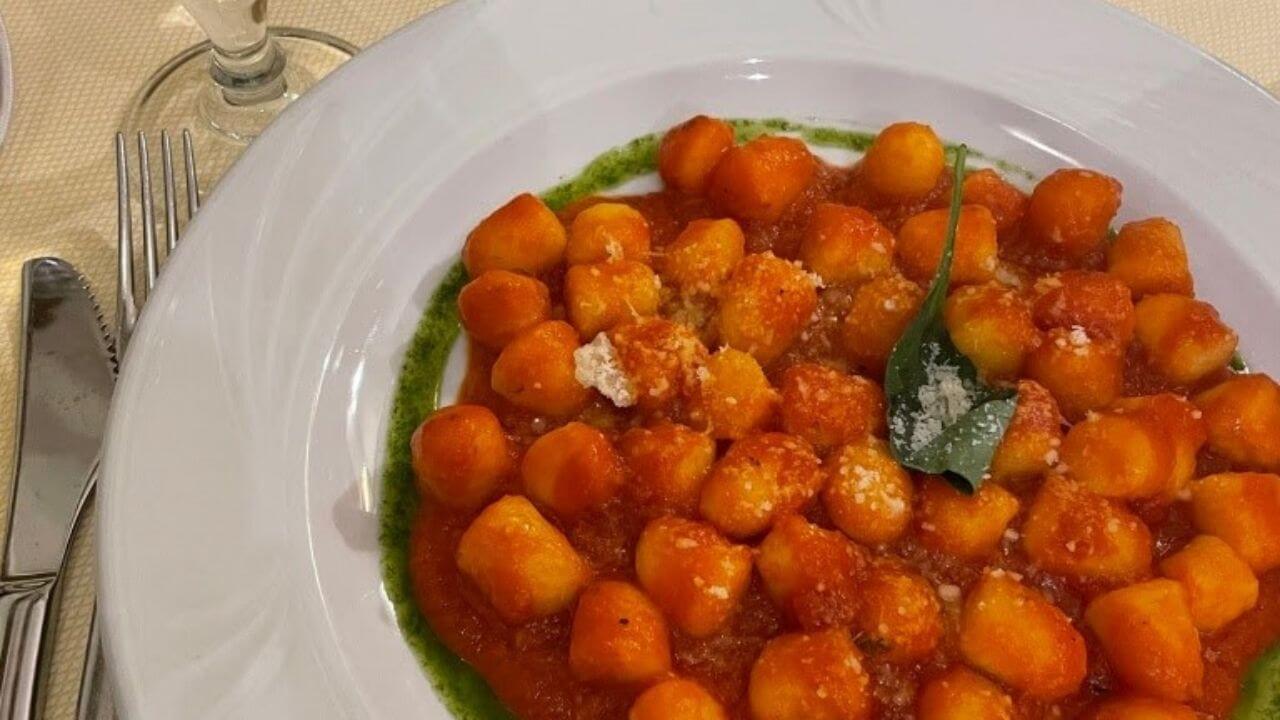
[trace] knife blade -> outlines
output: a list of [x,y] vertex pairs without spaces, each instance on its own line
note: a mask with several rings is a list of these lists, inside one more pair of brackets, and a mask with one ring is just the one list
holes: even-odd
[[78,272],[69,263],[52,257],[30,260],[23,266],[17,437],[8,530],[0,566],[0,719],[26,720],[36,716],[46,668],[46,647],[52,635],[50,607],[78,511],[96,467],[112,390],[114,361],[105,338],[101,315]]

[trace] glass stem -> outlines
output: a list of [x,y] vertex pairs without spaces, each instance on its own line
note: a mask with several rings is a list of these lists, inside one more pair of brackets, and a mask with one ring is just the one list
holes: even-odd
[[184,0],[184,5],[206,32],[213,46],[210,72],[224,98],[230,105],[247,106],[270,101],[282,96],[286,90],[284,75],[285,55],[267,32],[266,21],[267,0]]
[[214,46],[211,72],[214,80],[221,88],[223,96],[229,104],[239,106],[251,105],[273,100],[283,95],[286,90],[284,79],[285,55],[271,37],[264,37],[260,46],[246,53],[238,54],[227,53]]

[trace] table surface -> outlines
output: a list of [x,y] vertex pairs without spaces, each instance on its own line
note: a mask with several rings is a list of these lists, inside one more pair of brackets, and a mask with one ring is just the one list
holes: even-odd
[[[27,258],[54,254],[72,261],[85,274],[109,318],[114,311],[115,213],[112,137],[135,90],[165,60],[202,38],[198,28],[177,0],[0,0],[0,13],[11,40],[16,102],[8,134],[0,148],[0,409],[0,528],[4,527],[11,471],[16,373],[20,266]],[[1280,95],[1280,0],[1116,0],[1117,4],[1139,14],[1202,47]],[[269,9],[269,22],[324,30],[364,47],[447,0],[326,0],[276,0]],[[92,596],[93,563],[89,524],[75,541],[51,680],[48,713],[50,720],[72,719]]]

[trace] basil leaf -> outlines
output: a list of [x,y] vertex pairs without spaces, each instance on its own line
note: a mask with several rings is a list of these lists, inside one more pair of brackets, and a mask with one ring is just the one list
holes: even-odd
[[939,265],[921,310],[895,345],[886,367],[885,388],[888,399],[888,420],[891,451],[900,464],[919,471],[943,475],[959,489],[972,494],[984,480],[994,454],[1008,426],[1017,404],[1016,390],[984,384],[972,362],[956,348],[945,328],[941,312],[949,289],[956,231],[959,220],[967,146],[961,145],[955,151],[953,190],[945,239]]

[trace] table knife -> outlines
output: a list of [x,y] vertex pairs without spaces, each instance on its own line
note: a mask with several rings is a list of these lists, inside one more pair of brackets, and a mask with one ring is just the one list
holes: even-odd
[[51,606],[76,516],[94,475],[113,387],[113,363],[98,309],[78,272],[69,263],[52,257],[30,260],[23,266],[16,446],[8,529],[0,565],[0,720],[28,720],[39,716],[53,630]]

